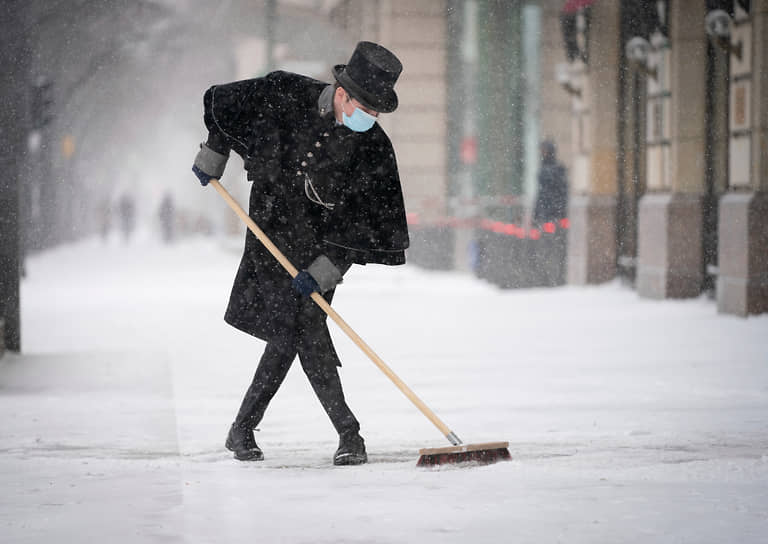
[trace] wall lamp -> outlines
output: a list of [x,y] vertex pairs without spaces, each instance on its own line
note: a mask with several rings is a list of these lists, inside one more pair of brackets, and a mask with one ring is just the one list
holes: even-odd
[[555,76],[557,81],[565,91],[572,96],[581,97],[582,92],[581,89],[573,85],[569,71],[568,63],[559,63],[555,65]]
[[643,37],[637,36],[632,38],[626,43],[625,50],[626,57],[630,63],[638,67],[646,74],[656,80],[658,76],[658,71],[656,67],[649,67],[648,61],[651,50],[651,44]]
[[732,20],[729,14],[723,10],[714,10],[709,12],[705,18],[706,31],[712,40],[721,48],[736,56],[738,60],[742,60],[742,44],[740,40],[737,44],[732,44],[730,38],[731,34]]

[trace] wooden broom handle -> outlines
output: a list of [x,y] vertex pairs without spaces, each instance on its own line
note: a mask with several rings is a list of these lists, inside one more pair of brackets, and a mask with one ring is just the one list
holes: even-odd
[[[461,445],[461,441],[436,415],[390,368],[362,339],[341,317],[319,293],[313,291],[311,298],[352,340],[374,363],[443,434],[454,445]],[[226,190],[216,179],[211,179],[210,183],[259,240],[287,271],[293,279],[299,272],[293,265]]]

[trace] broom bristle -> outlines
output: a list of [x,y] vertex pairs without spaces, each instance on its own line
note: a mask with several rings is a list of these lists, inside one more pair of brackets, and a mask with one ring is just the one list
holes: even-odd
[[420,450],[420,457],[416,466],[424,467],[428,467],[445,464],[473,463],[486,465],[505,460],[510,460],[511,456],[508,447],[508,442],[469,445],[441,448],[429,448]]

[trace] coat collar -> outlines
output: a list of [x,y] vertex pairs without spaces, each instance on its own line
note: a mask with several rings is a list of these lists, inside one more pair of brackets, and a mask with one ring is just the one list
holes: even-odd
[[321,116],[325,116],[329,114],[333,114],[333,100],[334,92],[333,85],[329,83],[323,90],[320,94],[318,101],[318,110]]

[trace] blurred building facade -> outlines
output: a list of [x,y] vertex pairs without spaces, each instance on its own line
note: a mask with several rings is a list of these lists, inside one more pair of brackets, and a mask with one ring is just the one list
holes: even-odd
[[[188,164],[202,135],[200,94],[212,83],[258,76],[276,67],[331,80],[331,67],[347,58],[357,40],[375,40],[397,52],[406,67],[397,86],[400,109],[380,120],[395,144],[413,239],[408,260],[428,268],[466,271],[504,287],[602,283],[621,277],[644,297],[660,299],[712,295],[720,312],[744,316],[768,311],[768,0],[264,0],[206,4],[144,0],[86,4],[70,10],[65,3],[17,2],[7,22],[7,54],[18,74],[3,88],[8,102],[25,105],[4,112],[9,135],[4,158],[11,173],[0,189],[7,210],[0,248],[6,272],[3,311],[7,346],[19,349],[18,277],[23,271],[23,254],[108,230],[116,195],[133,192],[145,220],[169,188],[176,199],[179,232],[220,232],[242,228],[223,206],[218,218],[209,193],[195,191]],[[540,224],[532,216],[538,185],[539,141],[551,139],[568,171],[569,197],[567,216]],[[244,199],[247,189],[236,166],[226,174],[235,195]]]
[[[642,296],[656,299],[695,297],[710,292],[721,312],[745,316],[768,310],[768,0],[621,0],[551,0],[529,1],[468,0],[376,0],[364,3],[343,0],[331,2],[330,17],[353,38],[376,40],[396,51],[406,66],[398,86],[402,107],[383,121],[396,146],[412,232],[411,261],[433,268],[466,269],[476,266],[478,242],[493,266],[509,269],[532,257],[531,248],[548,233],[530,220],[530,207],[535,196],[538,141],[552,138],[570,175],[569,216],[553,228],[567,231],[567,282],[573,284],[595,284],[622,277]],[[536,285],[520,276],[506,286]],[[527,242],[503,243],[504,236]]]

